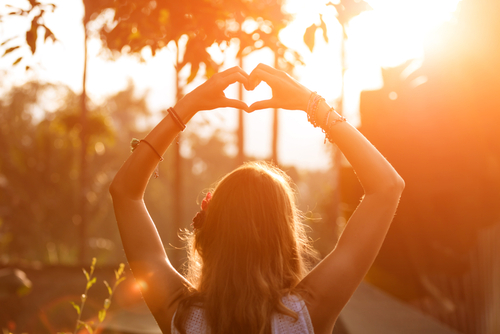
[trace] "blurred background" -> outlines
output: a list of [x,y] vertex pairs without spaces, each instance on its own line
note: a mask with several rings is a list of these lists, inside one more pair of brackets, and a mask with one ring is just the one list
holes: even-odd
[[[107,189],[114,175],[130,153],[130,139],[143,137],[166,113],[167,108],[214,73],[238,65],[249,73],[260,62],[285,70],[309,88],[318,92],[353,124],[383,153],[405,180],[406,187],[398,212],[379,256],[336,327],[336,333],[357,333],[353,313],[375,333],[376,325],[364,316],[368,300],[373,310],[383,310],[383,333],[500,333],[500,121],[500,3],[496,0],[345,0],[329,2],[322,0],[207,0],[203,1],[105,0],[2,0],[0,7],[0,325],[5,333],[48,333],[73,331],[78,314],[70,302],[80,305],[87,279],[80,268],[89,268],[92,258],[97,258],[97,283],[91,288],[80,320],[95,319],[108,292],[101,280],[114,281],[113,269],[126,262]],[[363,193],[356,176],[334,145],[323,144],[324,135],[309,124],[303,111],[265,110],[248,114],[231,108],[198,113],[167,152],[160,166],[160,178],[150,181],[145,200],[173,264],[181,270],[186,255],[177,234],[189,226],[203,196],[217,180],[244,161],[259,159],[275,162],[295,180],[299,207],[304,211],[311,238],[321,257],[330,252]],[[138,285],[127,268],[125,281],[117,290],[102,329],[110,332],[159,333],[142,305]],[[250,103],[272,96],[266,83],[249,93],[236,84],[227,88],[226,95]],[[396,317],[416,320],[389,327]],[[137,315],[138,323],[122,325]],[[421,329],[426,320],[434,330]],[[397,317],[395,309],[409,311]],[[399,307],[389,309],[389,299]]]

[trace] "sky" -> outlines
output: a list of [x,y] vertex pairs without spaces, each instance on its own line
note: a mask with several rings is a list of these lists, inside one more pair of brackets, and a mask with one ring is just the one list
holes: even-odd
[[[344,114],[352,124],[359,125],[359,95],[362,90],[374,90],[382,87],[381,68],[395,66],[413,58],[416,65],[423,60],[423,43],[428,34],[445,22],[452,21],[459,10],[459,0],[366,0],[374,8],[351,20],[347,31],[349,39],[346,45],[346,70],[344,82]],[[287,46],[297,51],[303,56],[306,65],[297,67],[294,74],[301,83],[325,97],[328,103],[335,107],[339,100],[341,92],[341,67],[340,50],[342,34],[341,28],[337,21],[334,7],[324,5],[330,1],[318,0],[288,0],[284,10],[294,15],[294,20],[280,34],[281,41]],[[34,57],[28,57],[15,69],[10,65],[17,57],[12,54],[0,59],[1,88],[21,84],[31,79],[65,84],[78,93],[82,87],[83,59],[83,28],[81,24],[83,9],[82,0],[54,0],[57,10],[46,17],[46,23],[56,36],[59,42],[38,45],[39,50]],[[105,97],[125,88],[130,78],[134,81],[139,93],[147,91],[149,107],[156,113],[175,104],[174,79],[175,46],[171,43],[153,57],[148,49],[143,50],[142,56],[146,62],[140,63],[136,57],[124,56],[111,61],[103,53],[99,39],[90,40],[88,51],[89,57],[87,91],[90,98],[97,103],[104,101]],[[278,163],[314,170],[325,170],[331,163],[329,144],[323,145],[324,136],[321,130],[310,125],[304,112],[280,110],[279,147]],[[263,159],[269,158],[271,154],[272,113],[269,109],[245,115],[245,155]],[[232,131],[237,125],[236,111],[231,109],[219,109],[214,111],[200,112],[192,121],[208,119],[214,126]],[[319,23],[319,12],[323,15],[328,30],[329,44],[322,39],[321,30],[317,30],[315,50],[311,53],[302,40],[305,29],[313,23]],[[29,23],[21,18],[11,17],[0,26],[0,41],[29,29]],[[266,49],[255,52],[244,59],[243,69],[249,73],[260,62],[271,65],[273,61],[272,53]],[[254,91],[244,93],[244,100],[248,105],[257,100],[269,98],[272,93],[269,87],[263,84]],[[225,59],[223,69],[236,65],[234,57],[238,47],[234,46],[227,49],[224,58],[216,48],[209,50],[216,59]],[[204,81],[201,74],[186,88],[188,92]],[[237,88],[235,84],[226,90],[226,96],[237,98]],[[9,4],[26,7],[28,2],[21,0],[4,0]],[[24,65],[31,65],[35,71],[25,72]],[[7,9],[0,4],[0,13]],[[184,68],[185,75],[190,68]]]

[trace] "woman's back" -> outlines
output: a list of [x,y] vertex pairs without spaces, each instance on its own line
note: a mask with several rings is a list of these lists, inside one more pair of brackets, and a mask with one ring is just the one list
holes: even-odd
[[[144,283],[142,291],[145,300],[164,334],[175,333],[187,323],[196,325],[199,319],[205,321],[200,331],[195,328],[189,332],[204,333],[209,326],[213,333],[247,332],[252,333],[293,333],[293,325],[306,325],[297,332],[312,333],[312,322],[316,334],[327,334],[332,332],[336,319],[374,261],[381,246],[394,215],[405,183],[394,169],[366,138],[321,98],[283,72],[261,64],[249,75],[237,66],[214,75],[202,85],[183,97],[160,123],[143,139],[117,174],[110,188],[118,224],[127,258],[136,278]],[[236,107],[250,112],[261,109],[276,108],[305,111],[312,125],[321,127],[329,141],[335,143],[353,167],[365,193],[360,203],[350,218],[337,244],[329,254],[309,272],[306,264],[310,246],[294,202],[293,190],[286,174],[274,168],[254,164],[241,167],[229,174],[217,185],[209,206],[207,201],[199,220],[192,233],[187,278],[180,274],[169,261],[163,244],[144,202],[144,194],[149,178],[168,147],[190,119],[200,110],[209,110],[220,107]],[[256,102],[249,107],[241,101],[227,99],[224,94],[226,87],[238,81],[251,90],[264,80],[273,90],[273,98]],[[202,316],[186,322],[191,315],[201,312],[190,309],[203,300]],[[299,290],[305,301],[280,297]],[[305,321],[296,323],[288,320],[296,316]],[[332,206],[339,205],[332,198]]]
[[[303,300],[299,297],[295,295],[287,295],[282,298],[282,301],[285,306],[291,310],[297,313],[298,319],[296,320],[289,316],[279,313],[274,314],[271,321],[272,334],[313,334],[314,332],[311,320],[306,306]],[[210,333],[204,310],[200,307],[192,307],[186,321],[186,334],[206,334]],[[181,333],[175,328],[174,324],[175,314],[172,320],[171,333],[176,334]]]

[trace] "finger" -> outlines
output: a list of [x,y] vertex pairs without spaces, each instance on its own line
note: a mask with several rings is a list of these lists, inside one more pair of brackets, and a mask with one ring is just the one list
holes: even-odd
[[239,100],[224,98],[221,103],[222,105],[219,107],[229,107],[244,110],[248,112],[249,110],[249,108],[246,103],[243,102]]
[[279,78],[272,74],[268,72],[258,68],[255,68],[251,73],[249,77],[249,86],[250,90],[252,90],[262,81],[264,81],[272,87],[279,84]]
[[272,108],[277,108],[278,106],[275,100],[271,99],[268,100],[258,101],[249,106],[249,112],[254,112],[252,111],[258,110]]
[[248,85],[248,78],[243,75],[238,71],[237,72],[233,72],[233,73],[219,79],[220,81],[220,85],[222,86],[223,90],[229,86],[230,85],[236,82],[240,82],[246,86]]
[[224,71],[219,73],[222,77],[225,77],[234,73],[239,73],[243,75],[243,76],[248,78],[249,75],[242,69],[238,66],[234,66]]
[[278,75],[282,73],[282,71],[275,69],[275,68],[265,64],[261,63],[259,63],[256,68],[257,69],[259,69],[269,73],[273,75]]

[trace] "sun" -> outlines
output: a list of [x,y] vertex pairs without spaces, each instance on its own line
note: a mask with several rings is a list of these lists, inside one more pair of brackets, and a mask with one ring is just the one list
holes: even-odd
[[[281,41],[289,47],[298,51],[304,56],[305,68],[297,68],[297,74],[306,86],[312,86],[333,103],[339,100],[342,93],[342,63],[345,69],[344,88],[344,113],[348,116],[357,117],[359,102],[359,91],[377,89],[383,85],[380,71],[381,67],[394,67],[410,59],[423,60],[423,46],[427,35],[445,22],[452,20],[458,11],[460,0],[364,0],[373,8],[355,17],[349,22],[346,30],[348,39],[345,45],[345,60],[342,62],[341,43],[343,37],[342,28],[336,18],[337,12],[333,6],[327,6],[328,0],[305,1],[299,0],[288,0],[284,8],[295,18],[280,34]],[[319,23],[319,14],[322,14],[328,30],[329,43],[324,42],[320,28],[316,33],[315,49],[310,53],[303,40],[305,29],[313,23]]]

